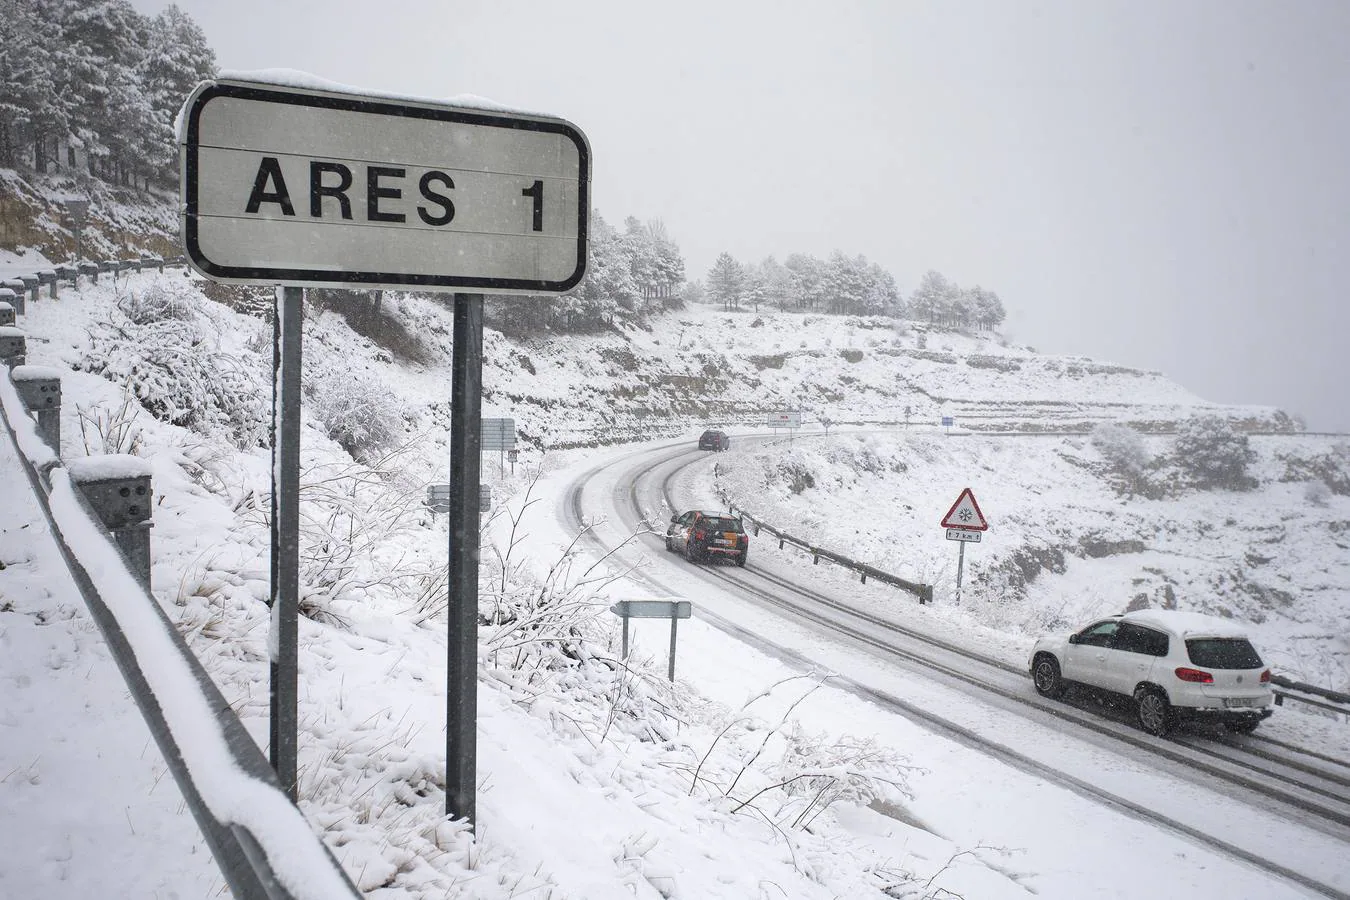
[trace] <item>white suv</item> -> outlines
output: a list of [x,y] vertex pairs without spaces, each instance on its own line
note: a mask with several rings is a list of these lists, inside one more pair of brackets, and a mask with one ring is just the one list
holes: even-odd
[[1240,626],[1228,620],[1187,612],[1147,609],[1102,619],[1071,635],[1041,638],[1030,656],[1030,670],[1036,690],[1045,697],[1059,697],[1068,681],[1134,698],[1140,727],[1153,735],[1165,735],[1180,718],[1214,721],[1237,733],[1251,733],[1272,712],[1273,694],[1269,685],[1271,675]]

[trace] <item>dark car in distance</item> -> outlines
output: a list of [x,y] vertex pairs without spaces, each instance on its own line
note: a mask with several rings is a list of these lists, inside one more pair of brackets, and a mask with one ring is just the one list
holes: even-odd
[[724,431],[710,429],[705,431],[701,436],[697,447],[701,450],[711,450],[720,452],[728,449],[730,445],[730,441],[728,436]]
[[665,547],[668,552],[682,552],[688,561],[698,563],[720,557],[733,560],[738,566],[744,566],[748,555],[749,538],[740,519],[715,512],[692,510],[672,517],[665,539]]

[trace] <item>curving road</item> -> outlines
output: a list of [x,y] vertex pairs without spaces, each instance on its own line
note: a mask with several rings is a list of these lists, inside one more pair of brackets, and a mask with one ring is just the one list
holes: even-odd
[[[923,609],[907,598],[897,607],[904,616],[878,616],[852,604],[844,590],[816,579],[771,540],[754,541],[746,568],[720,564],[696,566],[665,552],[662,537],[671,510],[707,505],[710,456],[683,442],[642,449],[580,474],[570,486],[558,514],[573,531],[587,529],[585,539],[634,571],[631,576],[658,595],[696,598],[696,617],[800,669],[836,672],[833,683],[990,756],[1323,895],[1350,900],[1350,764],[1308,750],[1255,737],[1219,737],[1207,731],[1183,730],[1169,740],[1154,739],[1135,729],[1128,711],[1105,708],[1090,698],[1068,702],[1048,701],[1035,693],[1019,659],[996,657],[925,628]],[[1270,825],[1258,836],[1236,833],[1230,823],[1252,819],[1254,807]]]

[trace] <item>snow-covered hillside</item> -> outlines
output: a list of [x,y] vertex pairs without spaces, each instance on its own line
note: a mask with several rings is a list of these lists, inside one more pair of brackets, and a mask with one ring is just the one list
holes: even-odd
[[[909,726],[879,725],[868,703],[819,699],[830,734],[798,727],[815,683],[690,625],[711,649],[691,662],[690,675],[718,687],[713,698],[663,681],[663,660],[644,655],[631,669],[615,666],[616,625],[604,612],[612,579],[549,557],[519,563],[502,499],[519,515],[534,477],[595,456],[594,445],[697,431],[710,421],[732,427],[733,450],[708,461],[704,490],[720,487],[767,518],[909,576],[943,584],[953,558],[934,521],[963,485],[974,485],[995,529],[971,554],[973,586],[958,610],[942,592],[935,611],[1016,645],[1037,629],[1145,597],[1157,603],[1207,597],[1248,618],[1260,608],[1250,587],[1317,595],[1317,606],[1272,606],[1268,620],[1308,675],[1338,671],[1332,609],[1344,599],[1346,572],[1289,550],[1303,538],[1344,535],[1345,496],[1298,518],[1293,507],[1308,478],[1282,485],[1279,453],[1322,459],[1329,445],[1295,436],[1261,439],[1260,488],[1242,495],[1195,493],[1149,502],[1119,499],[1085,438],[946,436],[932,424],[943,413],[974,419],[977,398],[1000,404],[986,422],[1015,430],[1043,421],[1043,408],[1071,410],[1055,427],[1102,419],[1175,424],[1202,407],[1278,430],[1284,422],[1274,410],[1208,407],[1160,376],[1005,348],[994,339],[899,330],[889,322],[691,309],[656,318],[650,331],[523,341],[487,334],[484,414],[514,416],[528,442],[514,475],[487,457],[483,472],[499,501],[483,552],[480,708],[483,825],[476,842],[442,819],[445,528],[419,507],[427,483],[446,478],[450,309],[434,299],[387,295],[379,308],[313,304],[307,308],[302,489],[301,805],[369,896],[570,896],[933,896],[938,887],[972,896],[1064,895],[1076,869],[1059,865],[1064,840],[1023,840],[1020,825],[969,793],[975,760],[929,772],[910,762],[933,738]],[[24,319],[31,363],[64,368],[64,454],[136,451],[155,468],[154,592],[260,743],[266,740],[268,453],[264,446],[271,349],[265,296],[221,290],[181,271],[101,282],[31,304]],[[761,428],[763,411],[797,407],[868,430],[754,449],[739,436]],[[1169,870],[1196,896],[1231,896],[1247,870],[1237,867],[1211,884],[1207,857]],[[1034,845],[1012,876],[987,834],[1001,847]],[[1084,856],[1096,872],[1121,856],[1105,845]],[[1032,579],[1027,548],[1043,550],[1051,563]],[[1137,835],[1163,858],[1172,839]],[[1069,818],[1096,814],[1059,795]],[[991,771],[973,783],[1000,784],[1008,775]],[[807,803],[828,789],[829,812]],[[1287,544],[1266,543],[1280,522]],[[793,471],[813,483],[793,493]]]

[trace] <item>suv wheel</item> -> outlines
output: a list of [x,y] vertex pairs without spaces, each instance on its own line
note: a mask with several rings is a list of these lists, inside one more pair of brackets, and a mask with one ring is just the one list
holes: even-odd
[[696,544],[691,540],[686,543],[685,552],[685,557],[687,561],[697,564],[701,561],[702,554]]
[[1138,720],[1142,729],[1150,734],[1160,737],[1165,735],[1172,729],[1174,716],[1169,702],[1164,694],[1158,688],[1145,686],[1137,689],[1134,695]]
[[735,556],[736,565],[740,567],[745,567],[748,555],[748,546]]
[[1033,683],[1038,693],[1049,698],[1056,698],[1062,695],[1064,690],[1064,685],[1059,665],[1053,656],[1044,653],[1037,656],[1032,671]]

